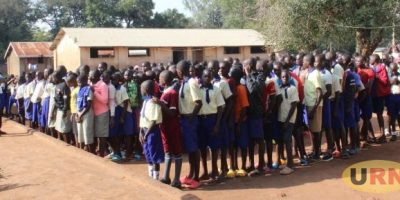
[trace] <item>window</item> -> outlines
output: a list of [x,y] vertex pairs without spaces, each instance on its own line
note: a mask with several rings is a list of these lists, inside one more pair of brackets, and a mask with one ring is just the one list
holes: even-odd
[[148,48],[129,48],[128,51],[128,56],[131,57],[140,57],[144,56],[142,57],[150,56],[150,49]]
[[44,62],[44,57],[42,56],[40,57],[38,57],[38,62],[39,64],[43,64]]
[[240,47],[225,47],[224,49],[224,53],[227,54],[239,54],[240,52]]
[[266,50],[264,46],[252,46],[251,49],[251,54],[255,54],[266,53]]
[[115,56],[115,52],[113,48],[90,48],[90,58],[111,58]]

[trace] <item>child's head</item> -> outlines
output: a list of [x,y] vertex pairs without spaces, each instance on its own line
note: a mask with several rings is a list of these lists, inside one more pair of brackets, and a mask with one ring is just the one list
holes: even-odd
[[112,73],[111,70],[106,70],[108,71],[104,71],[101,77],[103,82],[107,84],[110,84],[110,77]]
[[231,78],[237,83],[240,83],[240,79],[242,78],[243,74],[243,70],[239,67],[232,67],[230,73]]
[[74,73],[70,73],[67,77],[66,82],[68,87],[76,87],[77,85],[77,75]]
[[150,80],[148,80],[144,81],[141,85],[141,92],[142,96],[152,96],[154,91],[154,81]]
[[252,57],[253,58],[248,59],[243,62],[244,69],[245,71],[252,72],[256,70],[257,59],[256,61],[256,59]]
[[160,75],[159,79],[160,85],[166,87],[164,86],[169,86],[171,85],[174,78],[174,77],[173,73],[167,70],[165,70],[161,72]]
[[93,70],[89,72],[89,80],[94,84],[96,83],[100,80],[100,76],[101,74],[99,70]]
[[117,72],[117,73],[112,74],[111,77],[111,83],[115,86],[119,86],[122,78],[122,75],[121,74]]
[[303,67],[306,68],[313,66],[313,56],[311,54],[307,54],[309,55],[304,56],[303,61]]
[[280,78],[282,82],[283,85],[285,86],[289,84],[290,73],[289,72],[287,69],[285,69],[281,71]]
[[217,76],[218,74],[219,68],[219,64],[217,60],[213,60],[213,61],[208,62],[207,67],[207,69],[211,71],[212,75],[213,76]]
[[362,56],[358,56],[356,57],[354,63],[355,61],[355,66],[358,68],[363,68],[364,64],[364,57]]
[[231,67],[231,63],[228,61],[224,61],[220,63],[219,66],[219,74],[223,77],[229,77],[229,72]]
[[54,71],[54,69],[52,68],[46,68],[44,71],[44,79],[48,79],[48,78]]
[[326,57],[321,54],[319,54],[315,56],[314,67],[316,67],[318,69],[322,69],[323,67],[324,61],[324,57]]
[[202,78],[202,80],[203,84],[207,85],[211,84],[212,78],[212,74],[214,74],[210,71],[212,70],[206,69],[203,71]]
[[63,65],[61,65],[59,66],[57,71],[60,73],[61,77],[61,79],[67,75],[67,70],[65,66]]
[[79,67],[79,75],[82,75],[80,74],[88,76],[90,71],[90,67],[87,65],[81,65],[83,66]]
[[283,64],[281,62],[277,61],[276,60],[273,64],[273,70],[275,74],[276,74],[279,78],[282,70],[282,66]]
[[36,79],[40,81],[41,79],[42,81],[44,77],[44,73],[41,71],[36,72],[36,76],[35,74]]
[[103,62],[101,62],[98,66],[98,70],[100,73],[101,74],[108,69],[108,67],[107,63]]
[[180,61],[177,65],[177,74],[180,79],[182,79],[185,77],[183,76],[187,76],[189,75],[189,71],[190,65],[187,61],[184,60]]
[[128,71],[127,69],[124,73],[124,78],[126,82],[128,82],[132,80],[133,78],[133,71],[132,71],[128,69]]
[[80,74],[78,78],[78,86],[83,87],[81,86],[86,86],[88,81],[88,77],[86,75],[82,74]]
[[390,68],[392,71],[393,72],[397,72],[398,70],[398,65],[394,63],[390,63]]
[[18,84],[20,84],[20,85],[25,83],[26,81],[25,77],[24,76],[20,76],[18,79]]
[[146,71],[145,74],[145,80],[155,80],[156,76],[154,72],[150,70],[148,71]]

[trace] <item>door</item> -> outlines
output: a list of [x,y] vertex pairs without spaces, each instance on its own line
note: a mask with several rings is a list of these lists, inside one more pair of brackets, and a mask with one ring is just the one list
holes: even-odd
[[203,62],[204,60],[204,52],[203,48],[192,48],[192,58],[194,59],[192,59],[194,63]]
[[187,59],[186,58],[186,48],[173,48],[173,63],[177,64],[179,61]]

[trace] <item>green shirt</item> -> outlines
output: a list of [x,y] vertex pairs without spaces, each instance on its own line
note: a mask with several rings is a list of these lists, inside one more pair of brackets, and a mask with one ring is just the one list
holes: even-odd
[[130,102],[131,106],[134,107],[139,107],[139,92],[137,83],[133,81],[131,81],[127,83],[127,89],[128,95]]

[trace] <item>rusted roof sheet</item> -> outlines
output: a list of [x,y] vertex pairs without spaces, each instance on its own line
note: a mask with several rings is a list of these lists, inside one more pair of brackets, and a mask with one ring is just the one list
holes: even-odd
[[4,57],[6,59],[11,52],[14,50],[18,57],[23,58],[44,57],[53,57],[53,53],[52,52],[49,48],[51,44],[52,43],[46,42],[11,42],[8,47]]

